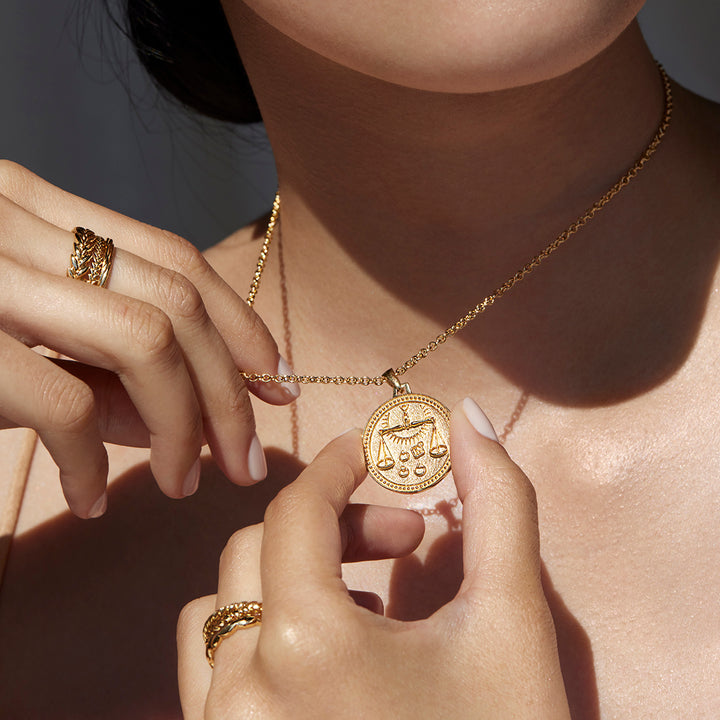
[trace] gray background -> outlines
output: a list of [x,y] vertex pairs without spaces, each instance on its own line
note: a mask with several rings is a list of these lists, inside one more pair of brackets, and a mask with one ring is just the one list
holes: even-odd
[[[0,97],[4,98],[0,121],[0,156],[19,162],[60,187],[131,216],[174,231],[205,248],[267,210],[276,185],[272,156],[260,125],[239,130],[196,118],[160,99],[139,68],[125,39],[106,22],[100,3],[92,0],[0,0]],[[715,0],[649,0],[640,17],[649,46],[675,79],[695,91],[720,101],[720,3]]]

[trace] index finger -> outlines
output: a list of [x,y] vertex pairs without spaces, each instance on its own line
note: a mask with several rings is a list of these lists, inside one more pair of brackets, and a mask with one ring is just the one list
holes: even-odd
[[261,553],[261,574],[264,606],[268,608],[308,594],[313,602],[328,592],[347,595],[347,590],[341,578],[341,565],[343,545],[339,524],[339,518],[356,488],[367,475],[359,430],[351,430],[328,444],[292,484],[283,489],[268,507],[265,516],[265,525]]

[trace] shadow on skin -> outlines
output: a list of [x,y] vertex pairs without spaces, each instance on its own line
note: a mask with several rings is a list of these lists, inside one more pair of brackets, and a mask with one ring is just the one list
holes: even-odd
[[[533,396],[554,404],[570,407],[606,406],[631,399],[665,382],[682,366],[695,344],[718,266],[718,238],[716,230],[690,236],[676,215],[659,230],[651,226],[661,200],[652,200],[652,210],[644,215],[635,210],[643,201],[643,183],[628,186],[612,203],[612,208],[599,215],[531,274],[452,341],[467,345],[508,380]],[[530,258],[524,255],[508,259],[506,267],[497,267],[471,249],[454,248],[451,253],[439,252],[432,257],[435,274],[431,293],[424,283],[413,282],[429,259],[412,249],[412,232],[383,245],[380,265],[376,246],[367,242],[368,230],[348,228],[347,221],[328,220],[328,230],[346,241],[345,250],[401,300],[444,328],[503,282]],[[538,253],[573,217],[551,223],[552,230],[538,231],[533,246]],[[630,217],[619,232],[612,222],[615,217]],[[508,237],[521,231],[508,227]],[[385,331],[392,334],[397,330],[391,324]],[[303,198],[312,207],[316,199]]]
[[[428,617],[455,596],[462,582],[462,535],[456,530],[450,530],[434,542],[424,564],[414,555],[396,561],[392,573],[390,596],[386,611],[388,616],[404,620],[418,620]],[[573,720],[600,720],[599,702],[593,655],[590,639],[581,625],[566,606],[561,596],[556,591],[543,564],[543,586],[556,628],[559,656],[569,704]]]
[[[211,463],[204,463],[201,489],[191,498],[178,502],[169,501],[157,488],[146,465],[138,466],[114,482],[109,492],[109,510],[99,521],[81,521],[68,512],[15,539],[8,565],[7,584],[3,587],[0,659],[0,696],[4,716],[26,720],[144,719],[163,720],[181,718],[176,679],[175,627],[179,611],[190,599],[216,592],[218,558],[229,536],[239,528],[262,521],[265,508],[284,483],[273,479],[247,489],[231,485]],[[294,478],[303,468],[287,454],[269,451],[269,478]]]
[[591,640],[581,625],[566,606],[561,596],[555,589],[543,563],[542,572],[543,587],[554,621],[556,632],[560,662],[567,696],[573,720],[600,720],[599,700]]
[[[114,482],[109,494],[109,513],[100,521],[84,522],[67,513],[15,539],[8,566],[8,581],[2,592],[3,620],[0,630],[0,695],[4,711],[24,720],[70,720],[146,718],[169,720],[181,719],[176,680],[175,625],[181,607],[192,599],[216,592],[218,556],[231,534],[243,526],[261,522],[266,506],[279,490],[302,470],[303,465],[284,452],[268,450],[269,480],[249,489],[232,486],[210,462],[204,464],[202,485],[195,497],[179,502],[170,501],[159,492],[146,465],[138,466]],[[415,554],[394,562],[386,614],[406,621],[427,617],[456,594],[462,579],[462,537],[449,505],[444,513],[450,529],[433,543],[423,564]],[[592,653],[588,637],[544,576],[545,591],[555,619],[561,663],[575,720],[598,720],[599,714]]]
[[389,597],[385,613],[390,617],[407,621],[422,619],[428,617],[440,607],[448,602],[456,595],[462,581],[462,534],[457,531],[450,531],[439,537],[430,548],[424,563],[414,554],[395,561],[391,578]]

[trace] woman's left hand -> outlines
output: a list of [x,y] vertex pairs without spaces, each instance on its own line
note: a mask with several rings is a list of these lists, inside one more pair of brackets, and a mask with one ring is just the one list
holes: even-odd
[[[267,509],[264,524],[236,532],[221,556],[218,595],[196,600],[184,609],[178,627],[180,691],[185,720],[205,718],[443,718],[560,720],[570,718],[557,651],[555,629],[542,587],[536,505],[532,485],[499,444],[486,436],[495,434],[477,406],[468,399],[453,412],[451,430],[453,473],[463,508],[464,579],[457,596],[425,621],[403,622],[383,617],[379,597],[350,593],[341,578],[341,562],[403,556],[415,548],[423,535],[423,518],[408,510],[347,504],[350,496],[366,474],[358,432],[352,431],[331,442],[291,485],[283,490]],[[206,663],[202,624],[219,607],[248,600],[263,600],[263,623],[238,630],[216,649],[214,671]]]

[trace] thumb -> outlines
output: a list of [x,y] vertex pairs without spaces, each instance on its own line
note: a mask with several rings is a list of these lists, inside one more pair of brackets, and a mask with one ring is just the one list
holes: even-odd
[[540,586],[540,565],[537,508],[534,488],[524,473],[511,459],[498,441],[492,426],[478,405],[469,397],[454,408],[451,418],[450,443],[453,473],[459,497],[463,505],[463,544],[464,580],[461,592],[472,591],[481,587],[487,591],[489,583],[517,592]]

